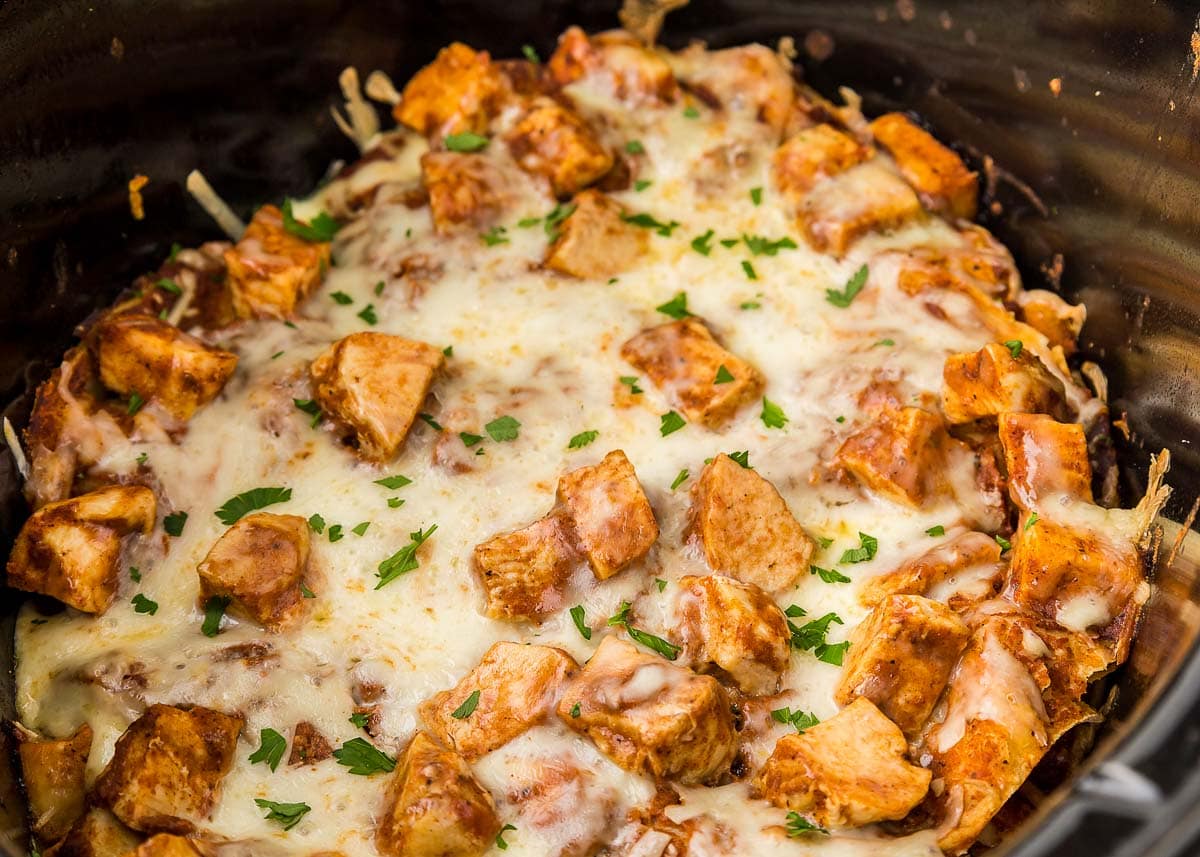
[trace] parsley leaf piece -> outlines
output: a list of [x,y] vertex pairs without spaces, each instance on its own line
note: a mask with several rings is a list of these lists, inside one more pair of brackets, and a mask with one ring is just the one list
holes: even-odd
[[827,569],[819,567],[815,565],[810,565],[810,574],[815,574],[825,583],[848,583],[852,580],[835,569]]
[[[820,646],[826,646],[826,634],[831,623],[843,624],[843,620],[835,613],[830,612],[819,618],[798,626],[789,621],[788,626],[791,636],[791,643],[792,647],[802,651],[813,650]],[[784,614],[791,618],[798,618],[806,615],[804,609],[792,604]]]
[[368,715],[364,712],[354,712],[350,716],[348,721],[360,729],[364,729],[367,727],[369,719]]
[[476,709],[480,700],[481,691],[476,689],[451,713],[451,717],[459,720],[463,720],[469,717]]
[[678,221],[672,220],[668,223],[663,223],[648,213],[643,212],[631,215],[622,213],[621,219],[626,222],[639,227],[654,230],[663,237],[670,237],[675,229],[681,225]]
[[300,582],[300,590],[303,598],[308,599],[315,599],[316,595],[304,582]]
[[789,420],[779,406],[768,399],[764,396],[762,410],[760,417],[766,427],[771,428],[782,429]]
[[169,535],[173,537],[180,537],[188,518],[188,513],[183,511],[165,515],[163,523],[164,531]]
[[357,737],[347,741],[332,754],[339,764],[349,768],[349,773],[359,775],[368,776],[378,773],[387,773],[393,771],[397,761],[364,739]]
[[136,593],[131,600],[133,606],[136,613],[154,615],[158,609],[159,604],[140,593]]
[[1038,513],[1036,511],[1031,513],[1026,523],[1023,528],[1023,531],[1027,531],[1036,524],[1039,519]]
[[630,395],[638,395],[644,392],[637,384],[638,378],[635,376],[620,376],[618,380],[622,384],[630,388]]
[[572,619],[580,634],[586,640],[591,640],[592,636],[592,629],[586,624],[585,617],[585,611],[582,605],[577,605],[570,608],[569,612]]
[[401,474],[396,474],[378,480],[374,480],[374,483],[390,490],[395,490],[413,483],[411,479]]
[[172,242],[169,253],[168,260],[170,262],[176,261],[177,256],[184,248],[177,242]]
[[850,641],[845,641],[835,644],[824,643],[817,646],[814,650],[814,655],[821,661],[836,666],[842,666],[845,653],[848,649],[850,645]]
[[843,290],[826,289],[826,300],[833,305],[840,308],[848,308],[852,302],[866,284],[869,272],[869,267],[865,263],[855,273],[846,284]]
[[745,301],[740,304],[740,309],[745,310],[752,310],[761,308],[761,303],[756,301]]
[[454,356],[453,345],[449,345],[443,349],[443,353],[446,357],[450,358]]
[[371,521],[364,521],[352,528],[351,532],[360,537],[366,533],[370,525]]
[[402,506],[405,502],[405,500],[398,497],[392,497],[387,499],[387,504],[389,508],[398,508]]
[[433,418],[433,416],[427,413],[422,412],[418,413],[418,417],[436,431],[442,431],[443,427]]
[[339,524],[334,524],[329,527],[327,535],[330,543],[335,543],[344,537],[343,530],[343,526]]
[[945,529],[943,525],[935,525],[925,530],[926,535],[933,537],[943,536],[945,533]]
[[443,143],[448,151],[467,153],[479,151],[488,145],[490,138],[469,131],[445,136]]
[[657,587],[659,592],[662,593],[665,589],[668,584],[667,580],[659,578],[655,578],[655,583]]
[[771,718],[777,722],[786,725],[790,724],[796,729],[798,733],[802,734],[808,729],[818,724],[819,720],[814,714],[800,710],[792,711],[789,706],[770,711]]
[[994,538],[996,542],[1001,548],[1003,553],[1004,552],[1011,550],[1012,546],[1009,540],[999,535],[995,535]]
[[895,345],[895,341],[890,338],[883,338],[874,343],[871,347],[873,348],[879,346],[891,347]]
[[215,512],[219,520],[227,526],[232,525],[250,512],[290,500],[292,495],[292,489],[287,487],[258,487],[242,493],[226,501],[222,507]]
[[341,291],[336,291],[331,293],[330,294],[330,298],[336,303],[343,306],[353,303],[353,298],[349,295]]
[[749,463],[749,450],[728,453],[728,457],[737,463],[744,469],[753,469]]
[[657,636],[653,635],[629,625],[626,625],[626,631],[634,641],[672,661],[676,660],[682,647]]
[[139,569],[132,565],[129,569],[129,573],[130,577],[133,582],[140,582],[142,579],[142,575]]
[[522,47],[522,53],[527,60],[535,65],[540,64],[541,60],[536,50],[532,45],[524,44]]
[[209,638],[217,636],[222,618],[231,600],[227,597],[214,595],[205,602],[205,616],[200,631]]
[[373,304],[368,304],[364,309],[357,314],[357,317],[361,319],[369,325],[376,325],[378,322],[378,317],[375,311]]
[[757,280],[758,278],[757,274],[751,262],[747,260],[741,260],[741,266],[748,279],[753,280]]
[[878,547],[878,540],[874,537],[859,531],[860,547],[845,550],[839,560],[840,564],[867,562],[875,557]]
[[679,320],[690,316],[691,314],[687,308],[687,296],[686,292],[682,291],[676,294],[672,299],[656,307],[657,311],[674,319]]
[[299,410],[312,416],[310,427],[315,428],[321,420],[322,414],[319,404],[311,399],[293,399],[293,403]]
[[572,718],[576,718],[580,717],[581,713],[581,704],[577,701],[573,706],[570,711],[570,715]]
[[634,182],[634,188],[635,192],[641,192],[653,184],[652,180],[639,179]]
[[326,242],[331,241],[341,227],[327,212],[320,212],[306,224],[296,219],[293,214],[292,201],[286,198],[281,207],[283,222],[283,226],[286,231],[306,241],[313,242]]
[[132,391],[129,397],[127,408],[127,412],[130,416],[136,414],[143,406],[145,401],[141,395],[136,391]]
[[504,234],[507,230],[502,226],[493,226],[487,233],[481,233],[480,236],[485,245],[490,247],[502,244],[510,243],[510,239]]
[[691,248],[702,255],[709,256],[712,250],[711,241],[715,233],[713,229],[709,229],[703,234],[696,237],[691,240]]
[[700,112],[694,105],[688,105],[683,111],[683,117],[691,119],[695,119],[700,117]]
[[721,239],[719,243],[723,246],[727,248],[731,248],[735,246],[740,242],[740,238],[728,238],[726,239]]
[[511,416],[503,415],[485,424],[485,430],[492,440],[498,442],[514,441],[519,437],[520,422]]
[[1010,340],[1003,343],[1005,347],[1009,350],[1013,359],[1017,359],[1023,350],[1023,343],[1019,340]]
[[681,429],[686,425],[686,421],[674,410],[660,416],[660,432],[661,436],[665,437]]
[[724,364],[721,364],[718,368],[713,383],[714,385],[718,385],[733,382],[735,379]]
[[743,234],[741,239],[753,255],[776,256],[780,249],[797,249],[797,245],[789,236],[773,241],[762,236],[756,236]]
[[828,537],[816,536],[817,540],[819,544],[822,549],[827,549],[834,543],[834,539]]
[[518,228],[529,228],[538,224],[541,222],[542,218],[538,217],[528,217],[518,220],[517,225]]
[[577,206],[573,203],[565,205],[560,203],[545,216],[544,221],[544,230],[550,241],[556,240],[558,236],[560,224],[573,214]]
[[161,278],[154,284],[159,288],[171,294],[176,295],[182,294],[182,289],[173,281],[167,278]]
[[385,281],[381,281],[377,282],[373,290],[375,295],[381,296],[385,288]]
[[811,833],[828,835],[828,830],[824,828],[814,824],[796,812],[792,811],[787,814],[787,820],[786,824],[787,834],[789,838],[797,838],[807,833]]
[[417,550],[437,529],[437,525],[433,524],[426,530],[419,530],[410,534],[410,543],[380,563],[377,572],[379,581],[374,588],[379,589],[402,575],[418,568]]
[[631,603],[627,601],[621,601],[618,612],[607,620],[607,625],[611,627],[622,626],[626,625],[629,621],[629,613],[631,609]]
[[276,771],[286,749],[287,743],[285,738],[278,732],[271,728],[262,728],[260,732],[260,747],[249,756],[249,763],[254,764],[261,762],[265,762],[272,772]]
[[503,834],[508,831],[516,831],[517,829],[513,824],[505,824],[496,835],[495,840],[496,847],[501,850],[507,850],[509,844],[503,839]]
[[645,150],[643,144],[638,140],[634,139],[626,142],[624,147],[626,152],[630,154],[644,154]]
[[281,356],[286,352],[283,351],[278,351],[273,354],[270,359],[274,360]]
[[295,827],[312,808],[306,803],[281,803],[255,797],[255,802],[257,806],[268,811],[263,819],[279,823],[285,831]]
[[483,436],[467,432],[459,432],[460,439],[467,448],[470,448],[475,446],[483,440]]
[[755,187],[750,189],[749,193],[753,205],[758,206],[762,203],[763,187]]
[[587,446],[592,443],[598,438],[599,434],[598,430],[587,430],[573,436],[569,441],[568,445],[568,449],[580,449]]
[[676,489],[688,479],[690,474],[688,469],[685,468],[680,470],[673,482],[671,483],[670,488],[673,492]]
[[318,514],[314,514],[308,518],[308,527],[314,532],[318,534],[323,534],[326,524],[326,523],[322,516]]

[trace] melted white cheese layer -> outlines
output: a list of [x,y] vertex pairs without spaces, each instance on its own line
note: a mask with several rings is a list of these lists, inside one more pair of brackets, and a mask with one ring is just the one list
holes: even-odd
[[[680,106],[632,111],[579,83],[569,89],[582,105],[608,114],[613,141],[639,139],[646,151],[638,177],[653,184],[613,194],[629,210],[681,222],[670,238],[651,233],[649,254],[615,282],[570,280],[540,269],[548,238],[541,226],[517,228],[519,218],[543,216],[555,203],[530,182],[505,224],[510,243],[488,247],[470,230],[449,239],[433,235],[429,212],[380,197],[361,220],[344,228],[334,247],[335,264],[294,325],[248,321],[222,331],[219,343],[240,355],[238,370],[220,398],[197,413],[178,443],[140,437],[114,444],[102,467],[123,474],[145,453],[170,507],[190,513],[183,536],[134,548],[126,560],[143,575],[139,584],[124,574],[117,603],[100,618],[66,612],[43,621],[28,607],[19,619],[18,706],[23,723],[52,735],[65,735],[86,719],[96,731],[91,776],[110,759],[114,742],[146,702],[194,703],[246,714],[246,729],[205,834],[258,842],[256,853],[337,850],[350,857],[375,854],[372,832],[387,778],[353,776],[333,761],[271,770],[247,761],[265,727],[289,736],[296,721],[309,720],[336,746],[363,733],[349,722],[355,682],[385,686],[378,746],[395,755],[418,727],[417,704],[458,681],[496,640],[524,640],[557,645],[586,661],[609,628],[584,641],[564,610],[537,627],[488,620],[470,561],[475,544],[544,515],[560,475],[622,448],[635,466],[661,526],[661,537],[647,558],[602,584],[582,574],[567,602],[581,604],[594,625],[633,600],[639,626],[668,638],[678,577],[709,572],[700,553],[683,545],[689,488],[710,455],[748,449],[752,466],[775,485],[809,533],[832,540],[812,561],[851,576],[851,584],[826,584],[814,575],[778,600],[818,616],[835,611],[845,622],[831,627],[829,642],[843,641],[866,613],[855,597],[861,582],[936,544],[924,531],[939,524],[953,537],[964,513],[948,499],[914,511],[811,476],[860,422],[856,397],[875,380],[893,380],[912,398],[939,391],[946,355],[976,350],[991,339],[981,326],[937,319],[896,287],[896,264],[875,259],[884,249],[961,246],[958,233],[937,219],[860,240],[843,261],[809,250],[770,184],[771,135],[748,114],[686,119]],[[431,463],[435,432],[418,421],[397,461],[384,469],[363,463],[291,403],[309,397],[307,363],[333,340],[370,327],[359,315],[370,303],[379,320],[371,329],[454,348],[427,409],[450,428],[484,434],[484,424],[502,414],[521,421],[519,439],[500,443],[485,439],[468,472],[455,473]],[[317,599],[305,625],[279,637],[228,617],[216,638],[201,635],[196,566],[224,529],[213,513],[228,497],[267,484],[289,486],[293,497],[269,511],[320,517],[345,532],[338,542],[314,534],[310,578]],[[475,772],[499,804],[509,856],[557,854],[595,825],[615,832],[629,809],[651,798],[653,782],[612,765],[590,742],[551,720],[474,764]],[[766,394],[789,418],[784,429],[767,429],[753,404],[719,433],[694,424],[662,438],[658,418],[673,407],[646,378],[639,406],[613,407],[617,377],[638,374],[618,356],[623,341],[666,318],[654,309],[680,291],[728,349],[757,366],[767,380]],[[929,855],[937,852],[932,834],[887,841],[868,830],[790,840],[780,833],[785,813],[749,798],[745,783],[715,789],[685,788],[672,819],[707,813],[733,831],[740,855]],[[777,702],[830,718],[840,668],[795,651]],[[375,591],[375,568],[416,532],[437,523],[439,529],[419,551],[420,568]],[[547,769],[584,771],[558,807],[513,800],[523,786]],[[419,294],[394,274],[397,260],[419,253],[434,258],[444,271]],[[253,798],[309,803],[313,811],[287,833],[264,819]],[[746,148],[749,164],[737,174],[706,174],[703,153],[732,140]],[[366,168],[400,183],[417,181],[423,143],[413,138],[395,161]],[[798,246],[768,258],[717,243],[743,234],[793,238]],[[220,649],[265,639],[274,651],[259,665],[211,660]],[[864,263],[872,264],[869,284],[847,310],[825,301]],[[789,728],[773,723],[744,748],[755,769]],[[862,531],[879,539],[874,561],[837,565]],[[159,603],[156,615],[135,614],[129,600],[138,592]],[[567,440],[586,429],[600,432],[594,444],[571,452]],[[700,255],[688,242],[714,228],[712,255]],[[390,491],[373,480],[404,473],[413,484]],[[302,218],[323,207],[319,196],[296,210]],[[329,299],[336,290],[353,297],[345,307]],[[691,477],[675,490],[669,487],[683,468]],[[758,279],[748,279],[741,261],[751,261]],[[370,521],[362,537],[349,531]]]

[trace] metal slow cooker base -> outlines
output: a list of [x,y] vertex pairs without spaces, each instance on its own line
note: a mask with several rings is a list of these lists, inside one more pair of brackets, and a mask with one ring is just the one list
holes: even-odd
[[[1181,521],[1200,484],[1200,107],[1197,97],[1200,3],[1134,0],[1036,2],[695,0],[670,17],[662,40],[676,47],[698,37],[718,46],[794,36],[806,79],[829,97],[843,84],[863,94],[866,112],[912,109],[981,168],[990,155],[984,223],[1014,250],[1028,287],[1050,287],[1089,307],[1081,345],[1109,374],[1113,415],[1126,414],[1132,437],[1119,438],[1125,499],[1141,495],[1150,450],[1171,448],[1176,495],[1167,515]],[[597,30],[615,25],[615,0],[403,3],[378,0],[112,0],[0,1],[0,400],[17,425],[24,424],[32,389],[70,342],[72,326],[138,274],[156,266],[172,243],[197,244],[217,231],[183,191],[183,176],[197,166],[243,215],[260,202],[309,191],[332,160],[356,155],[327,115],[343,65],[385,69],[401,82],[453,38],[512,57],[528,42],[548,56],[558,33],[571,23]],[[1161,569],[1129,662],[1114,678],[1117,696],[1093,754],[998,851],[1010,856],[1120,857],[1200,854],[1200,582],[1200,552],[1192,535],[1173,566]],[[26,514],[10,455],[0,451],[0,557]],[[12,620],[19,599],[0,594],[0,715],[13,713]],[[0,837],[17,841],[24,814],[10,771],[0,768]],[[125,183],[136,173],[148,174],[145,222],[129,219]]]

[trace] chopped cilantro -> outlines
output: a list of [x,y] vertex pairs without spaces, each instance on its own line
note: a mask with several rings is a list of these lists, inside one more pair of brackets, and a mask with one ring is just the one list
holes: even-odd
[[389,508],[398,508],[402,506],[405,502],[405,500],[398,497],[392,497],[387,499],[387,504]]
[[655,583],[660,593],[664,592],[667,585],[668,585],[668,581],[664,579],[660,578],[655,578]]
[[724,364],[721,364],[718,368],[713,383],[714,385],[718,385],[733,382],[735,379]]
[[449,345],[443,349],[443,353],[445,357],[450,358],[454,356],[453,345]]
[[[849,642],[831,644],[826,641],[826,637],[830,623],[843,624],[843,620],[833,612],[799,626],[788,620],[788,627],[791,633],[791,646],[802,651],[813,651],[814,656],[826,663],[841,665],[845,651],[849,648]],[[785,612],[788,617],[795,618],[805,615],[805,610],[792,604]]]
[[1001,548],[1003,553],[1004,552],[1011,550],[1012,546],[1011,542],[1007,539],[999,535],[995,535],[994,538],[996,542]]
[[382,281],[377,282],[373,289],[375,296],[381,296],[385,288],[385,282],[381,280]]
[[719,243],[723,246],[727,248],[731,248],[735,246],[740,242],[740,238],[729,238],[727,239],[721,239]]
[[665,437],[676,431],[680,430],[686,425],[686,421],[674,410],[660,416],[660,432],[661,436]]
[[540,58],[536,50],[532,45],[524,44],[521,49],[524,56],[528,61],[536,65],[541,63]]
[[379,581],[375,587],[376,591],[404,574],[414,570],[419,567],[419,561],[417,557],[417,550],[437,529],[437,525],[433,524],[426,530],[420,530],[410,533],[410,543],[380,563],[377,572]]
[[304,582],[300,582],[300,590],[303,598],[308,599],[315,599],[316,595]]
[[173,242],[171,245],[168,258],[169,263],[176,261],[178,255],[184,248],[178,242]]
[[375,311],[373,304],[368,304],[364,309],[357,314],[357,317],[361,319],[369,325],[376,325],[378,321],[378,317]]
[[152,615],[156,614],[159,604],[140,593],[136,593],[131,600],[135,613]]
[[745,310],[753,310],[761,308],[761,303],[756,301],[745,301],[740,304],[740,309]]
[[797,245],[790,237],[785,237],[772,241],[762,236],[755,236],[742,234],[742,240],[753,255],[775,256],[782,249],[796,249]]
[[308,527],[314,532],[318,534],[323,534],[326,524],[326,523],[322,516],[318,514],[314,514],[308,518]]
[[268,810],[263,819],[280,824],[285,831],[295,827],[312,808],[306,803],[281,803],[255,797],[255,804],[260,808]]
[[620,376],[618,380],[622,384],[628,387],[632,395],[638,395],[644,392],[637,384],[638,378],[635,376]]
[[328,527],[327,536],[330,543],[335,543],[339,541],[344,537],[343,530],[343,526],[339,524],[335,524]]
[[654,183],[650,180],[643,179],[639,179],[634,182],[634,188],[635,192],[640,192],[651,186]]
[[371,521],[365,521],[358,524],[351,529],[351,532],[357,536],[361,537],[365,535],[370,525]]
[[869,274],[869,267],[865,263],[855,273],[846,284],[843,290],[826,289],[826,300],[831,304],[840,308],[848,308],[852,302],[865,285]]
[[310,427],[315,428],[319,423],[322,417],[322,412],[318,403],[311,399],[292,399],[295,407],[305,413],[309,414],[312,418],[310,422]]
[[396,474],[384,478],[373,481],[376,484],[391,490],[399,489],[412,483],[412,479],[400,474]]
[[469,131],[448,135],[444,139],[444,146],[450,151],[466,153],[479,151],[488,145],[489,140],[486,136],[482,136]]
[[895,345],[894,339],[889,338],[883,338],[874,343],[871,347],[873,348],[879,346],[891,347]]
[[1023,343],[1019,340],[1009,340],[1004,343],[1004,345],[1010,352],[1013,359],[1017,359],[1023,350]]
[[763,187],[755,187],[750,189],[749,194],[753,205],[758,206],[762,203]]
[[741,266],[747,278],[751,280],[757,280],[758,278],[756,271],[750,261],[746,260],[741,260]]
[[569,440],[568,449],[580,449],[587,446],[595,441],[599,435],[598,430],[586,430],[575,435]]
[[577,206],[573,203],[565,205],[560,203],[545,216],[544,221],[544,231],[550,240],[557,240],[559,229],[560,224],[573,214]]
[[744,469],[752,469],[749,463],[749,450],[728,453],[728,457],[739,465]]
[[687,308],[687,293],[682,291],[676,294],[671,300],[656,307],[657,311],[674,319],[679,320],[690,316],[691,314]]
[[507,230],[502,226],[494,226],[485,233],[480,235],[482,241],[488,246],[497,246],[495,245],[510,243],[510,239],[504,234]]
[[789,706],[778,709],[771,710],[770,715],[772,719],[779,723],[786,725],[790,724],[796,729],[798,733],[802,734],[808,729],[818,724],[819,720],[814,714],[800,710],[792,711]]
[[859,563],[871,560],[875,557],[878,547],[877,538],[859,531],[860,546],[852,549],[846,549],[842,554],[839,560],[840,564],[853,563]]
[[443,427],[433,418],[433,416],[427,413],[421,412],[416,416],[436,431],[442,431]]
[[129,397],[127,408],[127,412],[130,416],[136,414],[143,406],[145,401],[141,395],[136,391],[132,391]]
[[626,152],[630,154],[644,154],[645,150],[643,145],[640,141],[635,139],[636,140],[630,140],[626,142],[624,147]]
[[130,577],[133,582],[140,582],[142,579],[142,575],[139,569],[135,566],[131,566],[129,569],[129,573]]
[[476,709],[480,700],[481,691],[476,689],[451,713],[451,717],[459,720],[463,720],[470,716]]
[[155,285],[159,288],[171,294],[178,295],[182,294],[182,289],[172,280],[166,278],[162,278],[157,281]]
[[354,712],[350,716],[348,721],[360,729],[366,729],[369,721],[369,716],[364,712]]
[[764,397],[760,418],[766,427],[771,428],[782,429],[789,420],[779,406],[768,399]]
[[483,436],[463,431],[465,432],[459,432],[460,439],[467,448],[471,448],[482,442]]
[[215,513],[219,520],[228,527],[233,524],[252,511],[290,500],[292,495],[292,489],[285,487],[259,487],[239,494],[228,500]]
[[188,513],[183,511],[165,515],[163,523],[164,529],[167,534],[174,537],[178,537],[181,535],[188,518]]
[[683,117],[691,119],[695,119],[700,117],[700,111],[693,105],[688,105],[683,111]]
[[260,746],[247,759],[252,765],[261,762],[266,764],[272,772],[276,771],[286,749],[287,743],[285,738],[278,732],[271,728],[262,728],[260,732]]
[[581,713],[581,706],[579,702],[576,702],[573,706],[570,711],[570,715],[572,718],[576,718],[580,717]]
[[661,236],[670,237],[674,229],[681,225],[678,221],[672,220],[668,223],[664,223],[658,220],[651,215],[645,212],[632,215],[622,214],[621,219],[626,222],[639,227],[654,230]]
[[787,814],[786,830],[789,838],[796,838],[808,833],[824,834],[828,836],[828,830],[824,828],[814,824],[796,812],[792,811]]
[[362,738],[353,738],[343,744],[341,748],[333,751],[333,755],[339,764],[349,768],[349,773],[359,775],[369,776],[374,774],[391,772],[395,768],[396,760],[384,753]]
[[514,441],[519,437],[520,422],[511,416],[503,415],[491,421],[485,425],[485,430],[492,440],[498,442]]
[[680,470],[673,482],[671,483],[670,488],[672,491],[676,489],[688,479],[689,475],[689,470],[685,468]]
[[295,219],[291,199],[285,199],[281,207],[284,230],[306,241],[313,242],[326,242],[331,241],[340,228],[340,224],[325,212],[320,212],[306,224]]
[[848,583],[852,580],[835,569],[827,569],[819,567],[815,565],[810,565],[810,574],[815,574],[825,583]]
[[592,636],[592,629],[587,625],[585,617],[585,611],[583,605],[576,605],[570,608],[569,613],[576,627],[585,640],[591,640]]
[[541,217],[527,217],[519,220],[517,223],[517,228],[529,228],[540,223],[542,219]]
[[227,597],[214,595],[206,601],[204,610],[205,616],[201,628],[202,633],[208,637],[214,637],[218,634],[222,618],[231,600]]
[[330,293],[330,298],[336,303],[340,305],[348,305],[353,303],[353,298],[349,295],[341,291],[337,291]]
[[945,535],[945,529],[943,525],[935,525],[925,530],[926,534],[931,537],[937,537]]
[[1037,511],[1031,513],[1025,524],[1023,528],[1026,531],[1036,524],[1039,518]]
[[715,233],[713,229],[709,229],[703,234],[692,239],[691,244],[692,249],[705,256],[709,256],[712,250],[711,241]]
[[508,831],[516,831],[517,829],[513,824],[505,824],[496,835],[495,840],[496,847],[501,850],[507,850],[508,844],[503,837],[503,834]]

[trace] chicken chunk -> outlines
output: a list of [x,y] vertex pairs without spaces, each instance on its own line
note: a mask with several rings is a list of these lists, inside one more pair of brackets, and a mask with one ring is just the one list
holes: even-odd
[[772,484],[753,470],[743,467],[724,454],[719,454],[707,465],[692,490],[691,531],[700,540],[709,567],[745,583],[752,584],[768,592],[775,592],[794,585],[807,571],[814,544],[793,516],[786,503]]
[[790,660],[790,634],[784,614],[771,598],[757,586],[715,574],[706,577],[686,576],[679,580],[680,639],[694,668],[702,672],[714,667],[748,696],[774,693]]
[[150,316],[129,314],[108,316],[93,328],[92,334],[101,379],[105,387],[125,397],[137,393],[142,399],[156,403],[177,419],[187,420],[201,407],[214,399],[221,391],[236,367],[238,358],[235,354],[210,346],[164,321]]
[[1074,423],[1061,423],[1041,414],[1004,413],[998,416],[998,430],[1008,476],[1009,491],[1014,503],[1024,511],[1036,509],[1041,500],[1059,495],[1092,502],[1092,477],[1085,434],[1081,425]]
[[945,604],[915,595],[893,595],[879,603],[855,630],[844,671],[835,693],[835,700],[841,705],[848,705],[859,697],[868,699],[909,737],[915,737],[928,718],[949,679],[951,672],[970,636],[967,626]]
[[[711,428],[718,428],[734,416],[741,407],[758,398],[766,382],[756,368],[723,348],[714,338],[705,324],[694,316],[644,330],[621,346],[621,357],[647,374],[652,381],[689,420],[697,421]],[[735,380],[715,383],[722,366]]]
[[865,581],[858,598],[865,606],[874,607],[893,595],[919,595],[946,601],[953,606],[956,598],[983,600],[994,595],[994,586],[1006,565],[1000,561],[1001,548],[991,535],[971,531],[956,537],[906,562],[896,569]]
[[498,535],[477,546],[474,551],[475,568],[486,596],[486,614],[492,618],[512,620],[537,620],[562,608],[566,583],[579,559],[569,534],[570,525],[559,516],[551,515],[517,531]]
[[435,230],[441,234],[451,234],[460,224],[480,229],[490,226],[504,208],[511,196],[508,180],[494,160],[483,155],[451,152],[429,152],[421,157],[422,181],[429,195],[430,208]]
[[647,247],[647,232],[622,220],[620,206],[605,194],[592,188],[577,194],[573,200],[574,210],[559,226],[558,236],[551,245],[545,260],[545,266],[561,273],[579,278],[607,279],[623,272],[636,263]]
[[673,100],[677,91],[677,85],[670,66],[665,58],[645,47],[629,33],[619,30],[600,33],[589,38],[579,27],[570,27],[560,37],[557,49],[547,62],[547,68],[553,80],[562,87],[584,77],[602,82],[615,98],[632,103],[667,103]]
[[294,730],[288,762],[289,766],[312,764],[322,761],[332,756],[333,749],[328,740],[313,723],[302,721],[297,723]]
[[[453,688],[439,693],[420,705],[421,718],[432,733],[468,761],[481,757],[512,740],[546,717],[558,699],[563,684],[574,675],[578,665],[568,653],[555,647],[499,642],[491,647],[477,666]],[[469,718],[457,718],[452,715],[477,691],[477,705]]]
[[926,207],[947,217],[971,220],[976,214],[978,191],[977,174],[969,170],[959,156],[903,114],[890,113],[879,117],[870,123],[870,129],[877,142],[892,155],[905,179],[917,191]]
[[630,564],[645,556],[657,539],[659,532],[652,509],[631,463],[622,450],[612,450],[598,464],[573,470],[560,478],[557,493],[558,502],[571,522],[574,535],[596,578],[600,580],[608,579]]
[[509,93],[504,75],[491,60],[488,52],[477,52],[464,44],[455,42],[441,50],[434,61],[417,72],[404,88],[400,102],[393,109],[394,117],[401,123],[426,136],[436,137],[465,132],[484,134],[492,118],[498,114]]
[[532,101],[530,107],[505,137],[513,158],[525,172],[546,177],[555,195],[561,197],[569,196],[581,190],[607,173],[613,166],[613,157],[581,116],[550,98],[537,98]]
[[736,752],[736,737],[727,693],[713,677],[696,675],[657,656],[640,652],[633,644],[608,635],[575,679],[566,686],[556,713],[568,727],[591,738],[603,753],[625,770],[657,777],[677,779],[684,784],[702,783],[715,779],[728,769]]
[[858,698],[832,718],[802,732],[780,738],[756,781],[764,797],[775,806],[810,815],[818,824],[827,827],[854,827],[885,820],[899,820],[925,797],[931,781],[930,771],[910,764],[905,757],[907,746],[901,731],[866,698]]
[[55,842],[64,837],[85,811],[85,771],[93,736],[92,729],[85,722],[72,736],[61,739],[42,739],[19,726],[15,727],[18,739],[17,751],[34,834],[43,842]]
[[[1104,510],[1093,506],[1094,512],[1060,520],[1024,515],[1014,537],[1007,591],[1013,601],[1032,614],[1058,623],[1072,632],[1089,632],[1112,648],[1114,661],[1123,660],[1142,606],[1148,596],[1143,562],[1133,539],[1112,524]],[[1110,515],[1125,518],[1130,515],[1114,509]]]
[[117,588],[117,569],[124,536],[134,533],[148,534],[155,524],[156,498],[151,490],[142,486],[126,485],[109,487],[43,506],[27,520],[17,537],[7,565],[7,585],[20,590],[49,595],[80,611],[94,614],[103,613],[111,602]]
[[1064,387],[1027,348],[990,343],[977,352],[951,355],[946,361],[943,370],[942,409],[949,424],[960,424],[1009,412],[1061,414],[1064,408]]
[[284,229],[282,211],[273,205],[265,205],[257,211],[237,244],[224,252],[227,274],[234,312],[240,318],[264,318],[287,319],[294,315],[298,305],[320,282],[331,259],[329,242],[309,242]]
[[928,493],[935,466],[937,450],[944,428],[939,417],[920,408],[904,407],[882,413],[874,422],[847,438],[836,452],[835,462],[867,488],[895,502],[914,507],[920,506]]
[[478,857],[490,848],[501,826],[492,797],[475,779],[466,761],[456,753],[440,746],[424,732],[417,732],[403,754],[388,785],[383,812],[376,823],[375,846],[386,857]]
[[301,588],[308,561],[310,538],[307,520],[299,516],[258,512],[244,516],[220,537],[197,568],[200,581],[201,601],[207,601],[212,595],[233,598],[233,606],[267,629],[278,630],[293,625],[302,617],[305,609]]
[[1019,292],[1017,296],[1020,317],[1023,322],[1046,336],[1051,346],[1061,347],[1068,357],[1077,350],[1077,341],[1086,317],[1085,305],[1070,305],[1054,292],[1036,289]]
[[764,45],[751,44],[722,50],[707,50],[698,44],[670,56],[676,75],[692,90],[699,88],[719,102],[722,109],[752,117],[766,125],[778,135],[800,120],[796,107],[797,87],[792,74],[778,54]]
[[777,149],[773,157],[773,177],[776,186],[783,196],[795,204],[801,203],[811,190],[823,180],[841,173],[872,158],[874,153],[849,135],[826,124],[821,124],[800,131]]
[[94,807],[86,812],[59,843],[44,852],[44,857],[126,857],[139,845],[139,836],[126,827],[106,809]]
[[832,179],[820,183],[807,194],[797,213],[797,220],[809,244],[816,250],[842,257],[853,243],[869,233],[891,231],[921,219],[925,214],[912,188],[875,159],[852,168]]
[[314,399],[320,406],[323,413],[353,433],[361,457],[385,463],[397,455],[444,359],[442,350],[427,344],[381,333],[359,332],[340,339],[315,359],[310,367]]
[[241,718],[198,706],[186,709],[155,703],[133,723],[117,741],[112,759],[96,781],[95,792],[99,800],[127,825],[143,832],[192,833],[196,828],[196,823],[208,817],[215,803],[221,781],[231,767],[238,737],[243,725]]
[[201,853],[193,844],[191,839],[171,834],[161,833],[149,838],[134,850],[128,853],[125,857],[198,857]]

